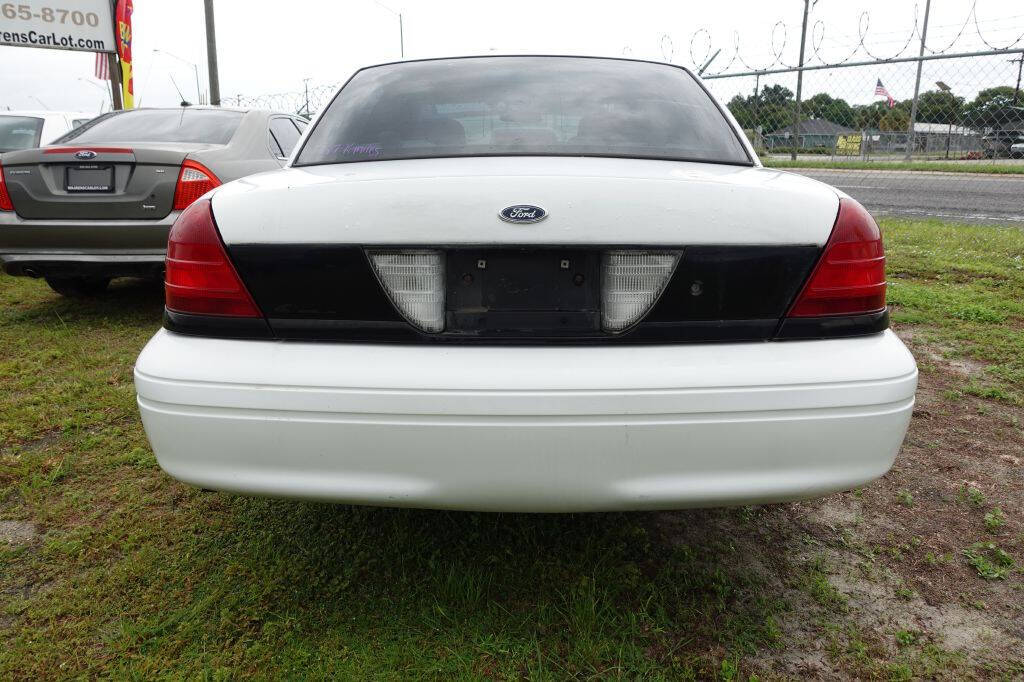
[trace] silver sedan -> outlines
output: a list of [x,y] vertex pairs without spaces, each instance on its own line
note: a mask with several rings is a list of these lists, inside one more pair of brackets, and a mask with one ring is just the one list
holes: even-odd
[[215,186],[255,173],[280,169],[305,130],[306,120],[283,112],[205,107],[169,109],[140,109],[106,114],[70,132],[46,147],[5,153],[0,160],[0,263],[9,275],[43,277],[55,291],[68,296],[96,295],[104,291],[112,278],[123,276],[161,278],[169,229],[183,209]]

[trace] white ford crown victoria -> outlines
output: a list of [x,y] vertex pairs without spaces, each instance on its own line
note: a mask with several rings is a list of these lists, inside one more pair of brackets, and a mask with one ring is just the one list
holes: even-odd
[[165,327],[147,344],[136,365],[137,403],[160,465],[173,476],[199,486],[243,493],[367,504],[476,510],[559,511],[681,508],[804,498],[858,486],[887,472],[898,452],[911,415],[917,378],[914,359],[888,327],[882,240],[876,223],[859,204],[826,184],[762,167],[735,123],[689,71],[669,65],[614,59],[543,57],[481,57],[388,64],[360,70],[339,92],[307,133],[286,169],[227,183],[186,209],[171,231],[167,254]]

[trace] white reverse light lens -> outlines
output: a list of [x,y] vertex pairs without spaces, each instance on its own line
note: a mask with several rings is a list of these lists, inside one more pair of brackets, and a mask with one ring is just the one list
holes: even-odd
[[409,321],[424,331],[439,332],[444,329],[444,259],[439,251],[413,250],[370,250],[368,254],[379,278],[392,302]]
[[673,273],[681,252],[675,251],[622,251],[605,251],[602,256],[602,328],[607,331],[616,332],[626,329],[643,317],[658,299]]
[[183,182],[209,181],[211,179],[206,174],[196,169],[186,167],[181,171],[180,181]]

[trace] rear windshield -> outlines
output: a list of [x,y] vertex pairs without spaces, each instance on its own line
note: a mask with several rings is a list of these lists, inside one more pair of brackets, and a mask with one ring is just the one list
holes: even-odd
[[63,143],[73,141],[83,143],[137,142],[168,142],[226,144],[232,137],[243,117],[241,112],[222,110],[199,110],[182,107],[181,109],[141,109],[97,118],[68,133],[56,142]]
[[300,165],[411,158],[493,155],[590,155],[689,160],[750,164],[750,160],[718,106],[687,71],[672,66],[622,60],[542,57],[495,57],[408,62],[369,68],[357,73],[324,112],[295,162]]
[[0,152],[7,152],[17,150],[34,148],[39,146],[43,122],[42,118],[5,115],[0,115]]

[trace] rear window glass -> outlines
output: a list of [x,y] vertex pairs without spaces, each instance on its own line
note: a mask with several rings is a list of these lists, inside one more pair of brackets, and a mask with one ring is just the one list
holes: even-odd
[[132,142],[168,142],[226,144],[232,137],[243,117],[241,112],[221,110],[199,110],[182,107],[181,109],[156,110],[136,110],[94,119],[60,138],[58,142],[63,143],[72,141],[86,143]]
[[271,132],[282,152],[282,156],[286,156],[290,155],[300,136],[299,131],[289,118],[280,117],[272,119],[270,126]]
[[687,71],[671,66],[622,60],[538,57],[494,57],[411,62],[368,68],[356,74],[324,112],[297,158],[296,165],[411,158],[489,155],[587,155],[750,163],[748,156],[718,106]]
[[39,146],[43,122],[42,118],[4,115],[0,115],[0,152],[7,152],[17,150],[34,148]]

